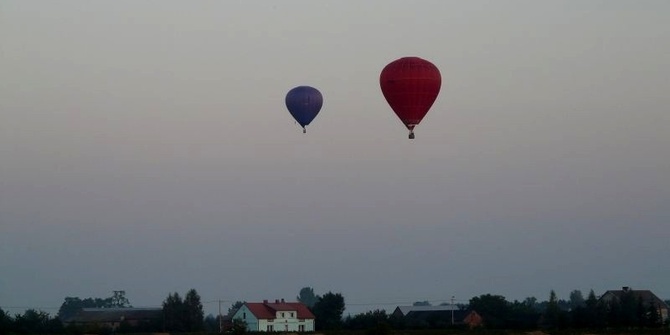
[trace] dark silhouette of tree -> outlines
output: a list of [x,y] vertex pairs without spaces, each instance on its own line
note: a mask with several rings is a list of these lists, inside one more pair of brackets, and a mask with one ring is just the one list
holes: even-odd
[[196,332],[204,330],[204,312],[200,300],[200,296],[194,288],[187,292],[183,300],[177,292],[170,294],[163,302],[163,314],[165,321],[165,330],[175,332]]
[[76,314],[77,312],[86,307],[84,303],[80,298],[76,297],[66,297],[64,303],[60,306],[57,316],[62,320],[68,319]]
[[546,327],[553,328],[557,328],[559,323],[560,307],[559,309],[558,300],[555,291],[551,289],[550,293],[550,297],[546,309],[544,313],[544,322],[543,322]]
[[171,332],[181,332],[186,331],[186,325],[184,321],[184,316],[186,313],[184,303],[182,299],[176,291],[175,293],[169,294],[165,301],[163,303],[163,311],[165,323],[165,330]]
[[660,326],[661,326],[661,317],[659,313],[658,306],[652,301],[649,305],[646,310],[644,322],[645,327],[656,328]]
[[0,334],[6,334],[10,333],[11,328],[13,325],[14,320],[5,311],[0,308]]
[[506,328],[515,329],[532,329],[536,328],[539,319],[541,315],[535,308],[535,302],[531,298],[526,298],[523,302],[515,301],[509,304],[510,308],[509,315],[506,321]]
[[585,301],[585,311],[586,327],[591,328],[604,328],[607,323],[606,310],[606,306],[598,301],[594,291],[591,289]]
[[199,295],[195,289],[190,289],[187,293],[184,299],[185,319],[184,321],[187,331],[194,332],[203,330],[204,326],[204,313],[202,304],[201,299]]
[[389,317],[384,310],[373,310],[375,311],[370,311],[345,318],[344,323],[344,328],[351,330],[366,330],[370,332],[376,333],[383,332],[387,329],[390,330]]
[[319,296],[315,295],[313,288],[309,287],[303,287],[300,291],[298,296],[297,297],[297,301],[298,301],[304,304],[309,308],[311,308],[316,304],[319,299]]
[[44,334],[50,332],[50,319],[48,314],[44,312],[32,309],[28,309],[21,315],[16,315],[14,319],[14,324],[13,328],[17,333],[26,334]]
[[625,290],[619,298],[619,305],[618,326],[625,327],[633,327],[638,325],[638,310],[641,306],[641,301],[637,300],[632,290]]
[[580,290],[574,290],[569,294],[569,299],[570,309],[574,309],[580,307],[584,307],[585,303],[582,293]]
[[195,289],[191,289],[186,294],[183,300],[177,292],[170,294],[163,303],[163,311],[166,331],[181,332],[196,332],[204,330],[204,312],[200,297]]
[[339,293],[328,292],[321,297],[313,307],[312,311],[315,316],[315,321],[317,330],[331,330],[340,329],[342,325],[342,315],[345,308],[344,297]]
[[537,307],[538,301],[537,303],[537,298],[533,297],[529,297],[525,298],[523,303],[528,307],[534,310],[537,310],[538,306]]
[[111,302],[109,303],[110,307],[117,307],[121,308],[126,307],[131,307],[129,301],[125,296],[125,291],[121,290],[119,291],[113,291],[113,295],[111,298]]
[[232,322],[232,327],[231,331],[233,335],[242,335],[247,333],[247,324],[244,320],[238,319],[234,319]]
[[237,301],[228,309],[227,316],[232,317],[237,311],[237,310],[243,306],[245,302],[243,301]]
[[504,296],[496,295],[486,294],[471,298],[469,304],[470,308],[478,313],[482,316],[484,324],[487,328],[492,328],[496,329],[505,328],[510,312],[510,307]]
[[66,297],[63,303],[60,307],[57,316],[61,320],[67,320],[73,316],[84,308],[101,308],[124,307],[130,307],[130,304],[128,300],[125,296],[125,291],[114,291],[112,297],[104,298],[89,298],[81,299],[78,297]]
[[619,327],[621,323],[620,324],[621,309],[620,302],[614,299],[606,303],[604,301],[603,304],[605,306],[605,310],[607,321],[607,327]]
[[204,328],[205,332],[210,333],[218,333],[219,331],[219,321],[218,316],[215,316],[211,314],[208,314],[204,319]]

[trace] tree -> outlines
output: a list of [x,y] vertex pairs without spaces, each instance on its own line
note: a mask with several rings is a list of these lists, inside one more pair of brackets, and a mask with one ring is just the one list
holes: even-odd
[[186,331],[191,332],[197,332],[204,329],[204,312],[200,297],[195,289],[191,289],[186,294],[183,300],[178,293],[169,294],[163,304],[163,310],[165,321],[165,325],[166,331],[182,332]]
[[554,290],[550,290],[550,297],[544,315],[544,322],[546,327],[553,328],[559,327],[558,326],[559,317],[560,313],[560,309],[558,304],[558,300],[556,294]]
[[165,330],[169,332],[173,331],[177,332],[181,332],[186,331],[186,326],[184,322],[184,317],[185,311],[184,304],[181,298],[177,292],[169,295],[163,303],[163,311],[165,322]]
[[593,290],[591,289],[585,301],[585,307],[589,309],[595,309],[595,308],[597,305],[598,301],[596,296]]
[[16,315],[14,319],[14,328],[17,333],[30,334],[44,334],[49,333],[50,318],[48,314],[44,312],[31,309],[27,309],[23,315]]
[[661,325],[661,317],[659,314],[658,308],[654,301],[652,301],[649,305],[646,311],[645,320],[645,326],[655,328]]
[[353,317],[350,316],[345,319],[344,324],[345,328],[349,330],[365,330],[367,335],[385,335],[389,334],[392,328],[390,324],[390,318],[384,310],[374,310],[359,314]]
[[606,314],[605,305],[599,302],[596,296],[594,291],[591,289],[585,301],[585,317],[587,326],[593,328],[601,328],[605,326],[607,322],[606,318]]
[[243,301],[236,301],[228,310],[227,316],[232,317],[237,311],[237,310],[243,306],[245,302]]
[[211,314],[208,314],[204,319],[204,328],[205,332],[210,333],[220,332],[219,331],[219,316],[215,316]]
[[524,299],[523,304],[527,306],[529,308],[535,310],[537,307],[537,298],[531,296]]
[[619,298],[620,313],[618,319],[620,326],[629,327],[634,326],[638,324],[638,310],[641,306],[641,301],[638,301],[632,290],[625,290]]
[[126,307],[131,307],[129,303],[129,301],[125,296],[125,291],[121,290],[119,291],[113,291],[113,295],[111,299],[110,307],[117,307],[121,308]]
[[510,307],[504,296],[496,295],[486,294],[471,298],[469,304],[470,308],[482,316],[482,317],[487,328],[504,328],[510,313]]
[[[94,306],[86,306],[89,305],[77,297],[66,297],[64,303],[60,306],[57,316],[62,320],[66,320],[75,315],[79,311],[84,308],[89,308]],[[89,297],[88,300],[92,302]]]
[[195,289],[192,289],[187,292],[183,302],[184,304],[185,314],[185,325],[187,330],[191,332],[199,331],[203,330],[204,314],[203,307],[201,302],[201,298]]
[[297,300],[305,305],[309,308],[311,308],[316,304],[319,299],[319,296],[315,295],[313,288],[309,287],[303,287],[300,291],[298,297],[297,295]]
[[319,299],[312,309],[315,319],[316,326],[318,330],[328,330],[339,329],[342,324],[342,315],[345,308],[344,297],[339,293],[328,292]]
[[66,297],[63,303],[60,307],[57,316],[61,320],[67,320],[73,316],[84,308],[101,308],[124,307],[130,307],[129,301],[125,296],[125,291],[114,291],[112,297],[104,298],[89,298],[81,299],[78,297]]
[[384,310],[376,310],[372,311],[369,311],[365,313],[358,314],[353,317],[350,316],[345,319],[344,324],[345,328],[351,330],[371,330],[376,329],[383,324],[388,325],[389,317]]
[[570,309],[574,309],[579,307],[583,307],[585,305],[585,301],[583,297],[582,292],[579,290],[574,290],[569,294],[569,299]]
[[10,333],[10,329],[14,321],[13,320],[5,311],[0,308],[0,334],[6,334]]
[[534,303],[535,298],[527,298],[522,302],[516,300],[509,305],[509,315],[506,321],[506,328],[513,329],[534,329],[537,325],[538,320],[541,314],[534,309],[535,301]]
[[244,320],[238,319],[233,319],[232,322],[232,327],[231,331],[233,335],[242,335],[247,333],[247,324]]

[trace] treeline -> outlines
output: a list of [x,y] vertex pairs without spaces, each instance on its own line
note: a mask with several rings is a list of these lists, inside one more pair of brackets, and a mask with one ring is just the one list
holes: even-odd
[[0,334],[61,334],[65,332],[62,322],[58,318],[52,317],[47,313],[33,309],[26,310],[23,314],[18,314],[13,317],[0,308]]
[[205,319],[200,296],[195,289],[190,289],[183,298],[177,293],[170,293],[162,305],[162,316],[154,320],[147,320],[134,324],[121,320],[118,327],[114,329],[104,325],[95,324],[79,325],[66,322],[85,308],[132,308],[123,291],[115,291],[111,297],[105,298],[90,298],[66,297],[56,316],[52,316],[45,312],[32,309],[27,310],[22,314],[11,316],[0,308],[0,334],[70,334],[74,335],[87,334],[95,334],[106,335],[114,333],[141,333],[166,332],[199,332],[207,330],[204,323]]
[[58,313],[58,318],[62,320],[67,319],[71,317],[84,308],[115,308],[132,307],[125,295],[125,291],[114,291],[112,297],[102,298],[89,298],[81,299],[77,297],[66,297],[64,302],[60,307]]
[[[548,300],[540,302],[532,296],[521,301],[508,301],[502,295],[486,294],[471,298],[468,303],[457,305],[461,310],[476,311],[483,319],[482,328],[500,330],[553,330],[656,329],[669,326],[668,319],[663,320],[656,304],[644,302],[630,291],[624,293],[616,299],[605,302],[598,299],[592,289],[585,300],[579,290],[571,291],[569,300],[558,299],[553,289]],[[160,319],[133,325],[123,322],[115,329],[92,325],[83,326],[63,323],[84,308],[100,308],[131,307],[123,291],[115,291],[113,296],[108,298],[85,298],[67,297],[55,317],[34,308],[13,316],[0,309],[0,334],[100,334],[149,332],[194,333],[201,332],[218,333],[225,320],[230,324],[227,330],[237,334],[245,333],[244,323],[231,322],[230,318],[244,302],[238,301],[228,309],[228,314],[224,317],[209,315],[205,317],[200,297],[195,289],[191,289],[182,297],[177,293],[170,293],[162,303],[162,314]],[[381,335],[397,331],[438,329],[458,329],[467,327],[461,323],[454,324],[442,318],[415,319],[395,316],[383,309],[343,317],[345,302],[342,294],[329,292],[321,296],[315,294],[312,288],[306,287],[300,290],[297,300],[308,306],[315,316],[317,331],[364,331],[369,334]],[[414,304],[424,306],[431,304],[425,301]]]
[[[568,330],[655,329],[669,326],[669,319],[663,320],[655,303],[645,304],[631,292],[624,292],[619,299],[606,302],[599,300],[592,290],[585,300],[578,289],[570,293],[570,300],[559,300],[552,289],[548,301],[538,302],[536,298],[530,297],[522,301],[508,301],[501,295],[486,294],[471,298],[469,303],[459,305],[459,309],[477,312],[483,318],[483,328],[502,330]],[[382,310],[377,310],[348,317],[343,320],[342,329],[359,330],[373,330],[377,333],[391,330],[468,328],[463,324],[452,325],[450,321],[442,318],[431,318],[419,320],[410,318],[395,317]],[[422,306],[431,305],[424,302],[416,302],[415,305]]]

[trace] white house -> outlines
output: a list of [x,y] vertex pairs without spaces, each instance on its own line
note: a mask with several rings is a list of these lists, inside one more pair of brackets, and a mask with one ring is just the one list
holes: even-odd
[[311,311],[303,304],[299,302],[286,302],[282,299],[271,303],[266,300],[261,303],[246,303],[236,311],[232,318],[233,320],[238,319],[244,321],[247,325],[247,330],[251,332],[314,332],[315,318]]

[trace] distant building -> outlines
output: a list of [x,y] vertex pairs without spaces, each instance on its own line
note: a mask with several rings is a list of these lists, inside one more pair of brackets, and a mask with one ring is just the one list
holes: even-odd
[[66,325],[83,326],[83,327],[94,326],[108,328],[115,330],[119,328],[122,323],[132,327],[136,327],[144,325],[151,325],[161,321],[163,317],[163,312],[161,308],[84,308],[73,316],[61,321]]
[[653,305],[658,309],[658,313],[661,321],[668,320],[669,314],[669,306],[662,299],[658,298],[655,294],[648,290],[634,290],[631,288],[626,286],[619,290],[611,290],[607,291],[600,297],[599,301],[608,304],[614,301],[619,302],[624,294],[631,294],[636,301],[640,300],[645,308]]
[[391,315],[393,317],[403,319],[408,326],[424,326],[433,328],[438,327],[465,325],[471,328],[480,327],[483,321],[481,316],[474,310],[462,310],[453,305],[445,306],[398,306]]
[[246,303],[235,312],[232,316],[233,320],[241,320],[245,322],[247,326],[247,330],[253,332],[313,332],[315,329],[315,317],[311,311],[303,304],[299,302],[286,302],[282,299],[269,302],[265,300],[261,303]]

